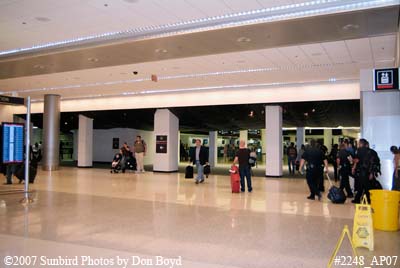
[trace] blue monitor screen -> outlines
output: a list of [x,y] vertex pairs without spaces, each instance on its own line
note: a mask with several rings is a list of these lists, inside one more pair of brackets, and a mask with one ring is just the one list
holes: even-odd
[[2,155],[3,155],[2,159],[3,163],[22,163],[24,159],[24,127],[22,124],[2,123]]

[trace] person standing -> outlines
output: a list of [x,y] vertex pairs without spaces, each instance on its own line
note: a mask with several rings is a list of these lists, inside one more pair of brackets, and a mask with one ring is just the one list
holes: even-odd
[[145,172],[144,167],[144,158],[146,154],[147,148],[147,146],[144,140],[143,141],[141,137],[139,134],[136,138],[134,145],[134,151],[137,164],[137,172]]
[[[305,145],[303,144],[301,144],[301,146],[298,152],[296,160],[296,165],[298,164],[300,167],[300,162],[305,151]],[[302,170],[299,169],[299,170],[302,174],[304,171],[304,166]]]
[[339,171],[340,181],[340,188],[341,190],[346,189],[347,197],[350,198],[354,198],[353,193],[351,189],[349,180],[349,176],[351,173],[351,166],[350,162],[351,156],[350,152],[346,150],[346,144],[342,143],[340,146],[340,149],[335,160],[336,164],[336,166],[340,167]]
[[209,159],[208,151],[205,147],[201,145],[201,141],[200,139],[196,139],[195,143],[196,145],[194,149],[190,151],[190,162],[191,162],[195,165],[196,165],[197,172],[197,176],[195,180],[196,185],[197,184],[205,182],[204,181],[204,165],[208,164]]
[[236,154],[234,160],[233,164],[239,164],[240,181],[241,187],[241,192],[245,192],[245,177],[246,177],[248,192],[252,192],[251,170],[251,168],[249,164],[250,155],[250,151],[246,146],[246,145],[245,141],[241,140],[240,139],[239,145],[239,149]]
[[338,180],[338,167],[336,159],[337,159],[338,151],[338,144],[334,144],[331,150],[329,155],[329,159],[332,161],[332,164],[334,168],[334,179],[336,183]]
[[379,163],[379,158],[376,153],[376,152],[369,148],[368,147],[368,141],[364,139],[360,139],[358,146],[359,146],[357,150],[354,158],[354,162],[352,170],[352,174],[356,174],[356,171],[358,171],[358,190],[354,200],[353,199],[352,203],[360,203],[362,195],[365,193],[367,197],[368,202],[370,202],[370,195],[369,191],[371,188],[371,182],[375,177],[377,172],[379,172],[379,168],[381,168],[376,165]]
[[299,170],[303,170],[302,169],[306,161],[307,162],[306,179],[310,190],[310,194],[307,198],[311,200],[315,200],[316,195],[320,201],[321,199],[321,194],[319,188],[319,180],[321,176],[323,176],[324,165],[325,167],[325,172],[328,173],[328,162],[326,157],[322,150],[316,144],[315,140],[311,140],[310,145],[305,151],[302,157],[300,164]]
[[287,149],[288,165],[289,173],[290,175],[294,175],[295,174],[296,166],[297,150],[295,147],[293,141]]
[[394,164],[394,170],[393,174],[392,189],[390,190],[395,190],[400,191],[400,179],[399,175],[400,161],[400,149],[395,146],[391,146],[390,150],[393,154],[394,156],[393,160]]

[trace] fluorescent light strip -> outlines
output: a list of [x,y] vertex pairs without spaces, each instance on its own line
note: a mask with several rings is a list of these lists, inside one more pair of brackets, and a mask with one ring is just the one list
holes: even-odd
[[[328,129],[347,129],[360,130],[360,127],[356,127],[352,126],[347,127],[341,126],[337,126],[339,127],[304,127],[304,129],[310,130],[325,129],[323,130]],[[282,130],[297,130],[297,128],[295,127],[286,127],[282,128]]]
[[[350,79],[337,80],[333,81],[330,79],[328,80],[323,80],[312,82],[285,82],[263,83],[253,84],[231,85],[220,86],[198,87],[191,88],[169,89],[152,89],[140,91],[132,91],[115,94],[97,94],[79,97],[62,97],[61,100],[77,100],[88,99],[105,98],[127,96],[132,96],[160,94],[179,93],[186,92],[215,90],[232,89],[241,89],[245,88],[252,89],[256,89],[262,87],[292,86],[296,86],[322,84],[341,82],[358,82],[358,80]],[[43,99],[34,99],[33,102],[43,102]]]
[[[353,64],[351,63],[336,63],[332,64],[318,64],[302,65],[279,67],[260,68],[252,69],[246,69],[227,71],[213,72],[205,73],[189,74],[175,75],[159,76],[157,80],[171,80],[175,79],[196,78],[212,76],[232,75],[237,74],[250,73],[254,73],[278,71],[302,70],[307,69],[340,66],[340,65]],[[46,91],[50,91],[68,89],[77,89],[89,87],[102,86],[116,85],[121,84],[127,84],[150,81],[152,80],[149,78],[144,78],[140,79],[118,80],[116,81],[100,82],[84,84],[79,84],[45,88],[25,89],[14,90],[3,93],[6,94],[10,94],[13,92],[17,91],[20,93],[28,93]],[[335,77],[331,79],[330,83],[336,81]]]
[[[280,6],[235,13],[180,22],[155,26],[150,26],[106,33],[81,37],[22,48],[18,48],[4,51],[0,51],[0,56],[11,55],[26,52],[33,52],[44,49],[63,47],[70,45],[77,45],[90,42],[96,42],[106,40],[114,40],[120,38],[132,38],[143,39],[170,36],[178,34],[219,29],[224,28],[258,23],[275,21],[327,14],[364,9],[395,5],[399,4],[399,0],[377,0],[361,1],[355,2],[351,0],[319,0],[307,2]],[[317,6],[321,6],[316,9],[309,9]],[[205,25],[208,24],[212,23],[215,25]]]

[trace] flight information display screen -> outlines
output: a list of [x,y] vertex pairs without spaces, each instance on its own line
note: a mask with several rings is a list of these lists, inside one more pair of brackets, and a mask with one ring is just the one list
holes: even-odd
[[2,123],[2,129],[1,127],[2,135],[1,145],[2,151],[2,162],[6,164],[9,163],[22,163],[24,160],[24,124],[6,123]]

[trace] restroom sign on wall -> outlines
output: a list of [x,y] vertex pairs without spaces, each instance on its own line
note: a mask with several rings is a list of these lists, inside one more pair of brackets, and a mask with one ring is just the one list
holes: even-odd
[[392,69],[376,69],[374,74],[375,86],[375,90],[395,90],[399,89],[399,79],[398,81],[399,75],[399,69],[395,68],[390,68]]

